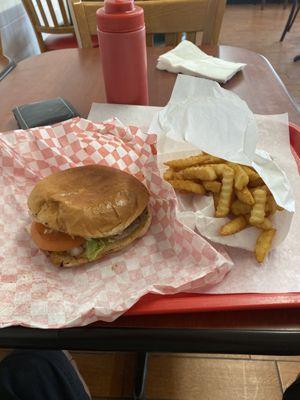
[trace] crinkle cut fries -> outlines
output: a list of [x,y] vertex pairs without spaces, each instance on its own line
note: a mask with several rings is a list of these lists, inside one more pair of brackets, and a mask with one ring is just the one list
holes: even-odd
[[168,168],[164,173],[164,179],[170,183],[176,191],[183,193],[193,193],[199,195],[211,194],[213,196],[215,208],[215,217],[224,217],[228,216],[232,219],[220,228],[219,234],[223,236],[234,234],[244,229],[248,226],[255,226],[258,230],[258,236],[254,250],[256,259],[259,263],[263,262],[271,247],[274,236],[276,232],[272,225],[272,216],[278,211],[283,210],[276,203],[272,194],[260,176],[253,168],[242,165],[236,163],[228,162],[220,158],[202,152],[201,154],[181,159],[172,160],[164,163]]

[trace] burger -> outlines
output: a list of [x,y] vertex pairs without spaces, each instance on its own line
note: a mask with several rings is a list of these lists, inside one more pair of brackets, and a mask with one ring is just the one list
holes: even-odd
[[39,248],[47,253],[51,262],[55,265],[63,267],[72,267],[98,260],[110,253],[116,252],[129,246],[138,238],[147,232],[151,223],[151,214],[149,208],[149,193],[146,187],[135,177],[125,172],[109,167],[94,165],[89,165],[57,172],[39,181],[33,189],[28,199],[28,207],[33,220],[30,231],[32,239]]

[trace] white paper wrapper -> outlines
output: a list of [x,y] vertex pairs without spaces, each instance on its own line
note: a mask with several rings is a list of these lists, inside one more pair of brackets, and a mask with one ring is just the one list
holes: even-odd
[[254,156],[258,135],[254,117],[247,104],[232,92],[224,89],[217,83],[209,80],[182,75],[178,75],[169,103],[159,112],[157,124],[151,124],[150,131],[164,134],[169,138],[177,141],[190,143],[196,148],[230,161],[251,165]]
[[96,122],[100,122],[108,120],[116,116],[124,125],[129,126],[137,126],[143,132],[147,132],[152,121],[154,117],[161,109],[161,107],[148,106],[130,105],[119,104],[99,103],[93,103],[90,112],[88,116],[88,120]]
[[[178,75],[176,83],[169,104],[159,112],[151,124],[150,132],[159,132],[158,150],[160,170],[164,170],[163,163],[168,160],[186,157],[190,155],[199,153],[199,149],[230,161],[250,165],[260,174],[271,191],[277,203],[286,210],[276,213],[272,220],[273,224],[277,231],[273,244],[273,248],[278,246],[287,236],[295,208],[295,203],[292,188],[280,161],[283,161],[282,149],[277,147],[269,132],[260,131],[257,121],[245,102],[231,92],[221,88],[217,83],[202,79]],[[258,234],[258,229],[250,227],[234,235],[224,237],[220,236],[218,232],[221,226],[228,222],[229,218],[214,218],[214,210],[212,198],[201,198],[191,195],[178,195],[179,201],[179,217],[181,222],[198,231],[203,236],[215,242],[253,251]],[[283,116],[281,123],[287,123]],[[289,145],[285,147],[290,154]]]

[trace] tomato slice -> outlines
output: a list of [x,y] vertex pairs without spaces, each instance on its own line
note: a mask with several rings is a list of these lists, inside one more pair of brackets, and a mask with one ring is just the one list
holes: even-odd
[[78,246],[82,245],[85,241],[85,239],[80,237],[75,237],[73,238],[67,234],[60,232],[56,231],[50,232],[52,233],[47,233],[46,227],[42,224],[35,222],[33,222],[31,226],[31,235],[33,240],[40,249],[48,251],[65,251]]

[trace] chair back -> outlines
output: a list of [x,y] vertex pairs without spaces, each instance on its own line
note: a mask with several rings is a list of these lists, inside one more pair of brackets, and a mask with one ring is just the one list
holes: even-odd
[[[176,46],[182,39],[183,32],[186,38],[194,43],[213,44],[217,44],[225,8],[226,0],[138,0],[134,3],[143,8],[145,17],[147,43],[148,47],[153,45],[153,35],[157,33],[165,33],[165,45]],[[97,34],[96,23],[96,13],[97,9],[103,6],[103,2],[80,0],[69,0],[71,14],[73,19],[74,27],[78,42],[80,47],[92,47],[92,43],[91,36]],[[202,41],[199,40],[200,34],[202,32]]]
[[54,34],[67,33],[73,33],[74,29],[69,9],[67,0],[22,0],[24,6],[30,19],[42,52],[45,48],[42,33],[50,33]]

